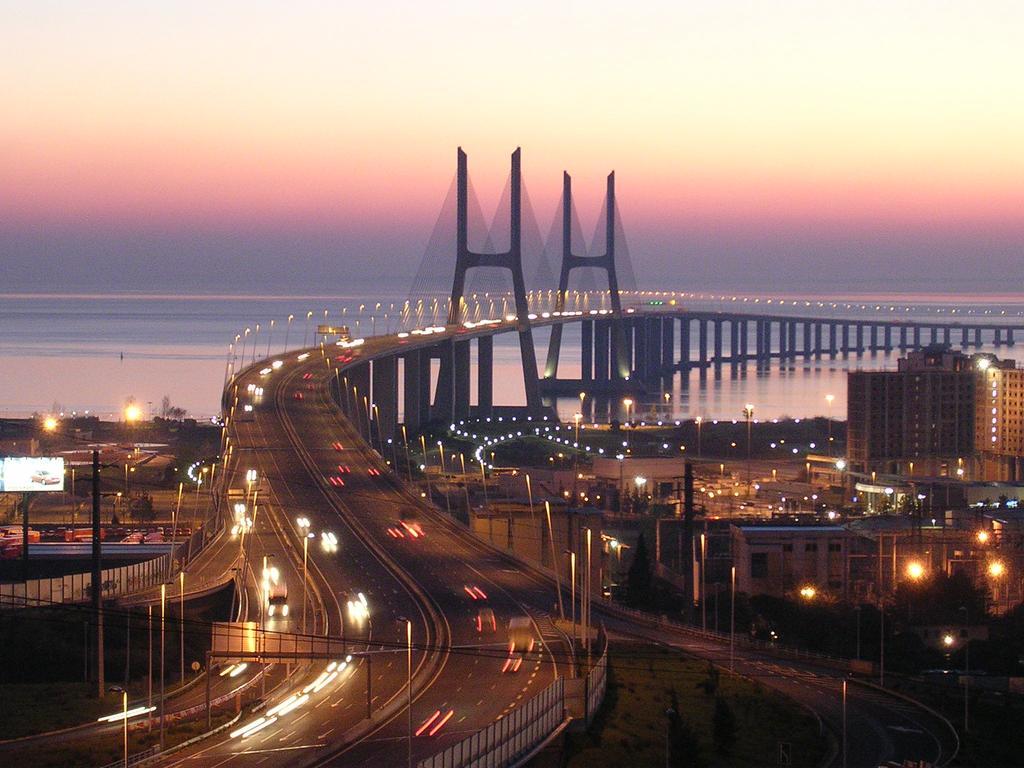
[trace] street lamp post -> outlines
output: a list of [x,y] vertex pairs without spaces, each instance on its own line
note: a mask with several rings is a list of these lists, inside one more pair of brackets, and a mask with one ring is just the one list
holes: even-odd
[[735,598],[736,576],[736,568],[734,564],[731,568],[731,594],[730,617],[730,672],[733,672],[734,668],[735,627]]
[[407,717],[408,727],[408,768],[413,768],[413,751],[412,747],[413,731],[412,702],[413,704],[412,689],[412,623],[411,619],[407,619],[407,673],[408,713]]
[[834,400],[834,394],[827,394],[825,397],[828,407],[827,421],[828,435],[828,456],[832,457],[832,444],[833,440],[832,435],[832,404]]
[[303,592],[302,615],[302,633],[306,634],[306,613],[308,586],[308,542],[311,535],[309,532],[310,522],[307,517],[299,517],[296,522],[302,534],[303,548]]
[[163,751],[165,743],[165,637],[166,615],[166,582],[161,584],[161,611],[160,634],[160,726],[159,738],[160,751]]
[[700,416],[698,416],[694,419],[697,431],[697,454],[699,460],[702,452],[701,444],[703,418]]
[[124,768],[128,768],[129,764],[128,741],[128,693],[125,688],[117,686],[111,686],[108,690],[112,692],[120,692],[122,695],[122,710],[123,732],[123,754]]
[[289,314],[287,319],[285,340],[284,345],[284,352],[287,352],[288,348],[288,343],[290,331],[291,324],[294,318],[294,314]]
[[185,594],[185,573],[183,569],[179,574],[180,590],[179,613],[179,630],[180,652],[180,677],[179,684],[183,685],[185,681],[184,646],[184,634],[185,616],[184,612]]
[[747,488],[747,495],[750,496],[751,484],[751,448],[752,426],[752,419],[754,412],[754,405],[750,403],[746,403],[743,412],[746,420],[747,432],[747,474],[746,482]]

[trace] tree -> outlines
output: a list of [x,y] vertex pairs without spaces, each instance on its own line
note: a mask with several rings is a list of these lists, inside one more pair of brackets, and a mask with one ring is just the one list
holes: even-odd
[[652,568],[643,534],[639,535],[632,561],[627,575],[626,600],[628,604],[634,606],[641,605],[648,601],[651,595],[652,579]]
[[667,748],[668,752],[666,765],[676,768],[700,768],[704,767],[704,762],[699,741],[689,723],[680,715],[678,700],[675,690],[671,690],[671,704],[666,713],[668,720]]
[[715,707],[713,717],[713,739],[716,751],[723,754],[730,752],[736,738],[737,724],[735,714],[725,697],[717,696],[715,700]]
[[152,499],[149,494],[142,494],[135,497],[131,500],[129,509],[131,518],[136,521],[147,522],[154,520],[156,515]]

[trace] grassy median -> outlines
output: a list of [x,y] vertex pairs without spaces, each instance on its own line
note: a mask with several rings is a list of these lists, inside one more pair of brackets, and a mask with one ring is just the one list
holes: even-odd
[[567,752],[570,768],[596,768],[627,765],[666,765],[665,753],[671,724],[665,712],[676,702],[680,716],[671,730],[677,765],[712,768],[731,766],[778,766],[780,749],[789,751],[794,768],[817,766],[826,749],[825,737],[819,735],[817,721],[806,711],[784,697],[746,679],[715,673],[707,663],[657,648],[620,643],[611,645],[608,694],[590,732],[570,737]]

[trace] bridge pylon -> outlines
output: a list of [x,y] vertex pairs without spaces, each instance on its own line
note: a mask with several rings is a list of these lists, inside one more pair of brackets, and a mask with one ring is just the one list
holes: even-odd
[[[510,246],[508,251],[501,253],[478,253],[470,250],[468,240],[468,163],[466,154],[460,146],[457,151],[457,191],[456,208],[457,242],[456,264],[447,319],[450,326],[461,321],[467,270],[478,267],[501,268],[511,270],[521,355],[524,386],[528,409],[536,414],[542,410],[539,390],[536,355],[531,326],[522,263],[521,232],[521,207],[522,193],[521,170],[521,149],[517,148],[511,156],[510,223]],[[443,356],[437,392],[447,400],[455,396],[453,362],[446,365],[452,356]],[[449,402],[439,404],[442,411],[450,411]]]
[[[565,308],[570,273],[573,268],[587,267],[601,269],[606,272],[612,310],[611,335],[613,376],[622,379],[630,378],[630,369],[622,322],[622,311],[615,260],[615,176],[614,171],[607,176],[606,205],[606,242],[605,253],[599,256],[582,256],[572,253],[572,200],[571,177],[567,172],[563,172],[562,229],[562,260],[555,309],[560,312]],[[555,324],[552,328],[544,374],[545,379],[556,379],[562,336],[562,324]]]

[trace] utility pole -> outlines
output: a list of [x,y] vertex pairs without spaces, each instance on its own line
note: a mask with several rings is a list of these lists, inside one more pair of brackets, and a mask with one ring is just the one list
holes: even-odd
[[101,549],[100,516],[101,508],[99,450],[93,450],[92,456],[92,603],[96,624],[97,666],[96,670],[97,684],[97,698],[102,698],[105,692],[104,647],[104,630],[103,623]]
[[685,557],[680,564],[684,580],[685,596],[685,608],[684,621],[688,624],[692,624],[694,603],[693,596],[694,589],[693,578],[693,563],[694,559],[693,542],[694,502],[694,476],[692,462],[686,461],[684,467],[683,510],[684,515],[683,524],[684,552]]

